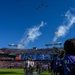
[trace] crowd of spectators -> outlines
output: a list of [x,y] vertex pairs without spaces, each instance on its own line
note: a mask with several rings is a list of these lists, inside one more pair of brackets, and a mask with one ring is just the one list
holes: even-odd
[[23,68],[24,61],[0,61],[0,68]]
[[[5,48],[1,48],[0,51],[1,53],[6,54],[34,54],[32,53],[36,54],[40,54],[43,53],[41,54],[46,53],[55,53],[56,51],[56,49],[55,48],[51,48],[37,49],[38,50],[32,49],[21,49],[23,50],[19,49],[15,49]],[[13,61],[15,60],[11,61],[1,61],[0,59],[0,68],[9,68],[13,67],[16,68],[14,67],[23,68],[23,65],[24,61]],[[64,49],[62,48],[58,48],[58,50]],[[1,56],[1,58],[2,58],[2,57]],[[4,57],[3,58],[4,60]],[[45,65],[44,64],[44,66],[45,66]]]
[[[34,49],[17,49],[5,48],[1,48],[0,51],[4,53],[5,54],[28,54],[37,53],[38,54],[43,53],[47,53],[56,52],[56,48],[48,48],[36,49],[38,50]],[[59,50],[60,52],[63,48],[61,47],[62,48],[58,48],[57,52]]]

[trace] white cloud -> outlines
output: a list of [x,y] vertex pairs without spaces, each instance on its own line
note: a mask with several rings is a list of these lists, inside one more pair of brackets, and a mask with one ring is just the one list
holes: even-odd
[[35,39],[39,39],[37,38],[43,34],[40,32],[40,28],[44,26],[46,24],[42,21],[40,25],[31,27],[32,28],[26,29],[28,30],[24,33],[24,37],[20,40],[20,43],[19,43],[17,48],[21,48],[21,49],[26,47],[29,43],[34,41]]
[[65,15],[65,22],[63,22],[64,24],[59,26],[57,29],[56,33],[55,31],[55,37],[54,35],[53,42],[54,42],[60,37],[64,37],[68,32],[73,25],[74,25],[75,21],[75,15],[72,14],[71,11],[67,11]]

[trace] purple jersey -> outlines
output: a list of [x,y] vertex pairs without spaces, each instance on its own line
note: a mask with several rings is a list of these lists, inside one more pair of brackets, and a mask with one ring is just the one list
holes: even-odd
[[70,55],[69,54],[65,55],[65,56],[63,60],[64,73],[66,75],[73,75],[72,72],[73,69],[75,64],[75,56],[74,55]]
[[54,58],[54,70],[59,71],[59,67],[62,66],[62,59],[58,58],[60,57],[55,57],[57,58]]

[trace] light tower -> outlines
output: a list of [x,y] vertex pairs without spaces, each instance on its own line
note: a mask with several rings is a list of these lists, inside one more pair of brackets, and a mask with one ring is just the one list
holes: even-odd
[[47,47],[54,45],[52,44],[45,44],[46,47],[49,48]]
[[8,46],[13,47],[11,46],[16,47],[19,45],[15,44],[8,44]]
[[56,45],[60,45],[61,48],[62,42],[57,42],[55,43],[54,44],[54,48]]

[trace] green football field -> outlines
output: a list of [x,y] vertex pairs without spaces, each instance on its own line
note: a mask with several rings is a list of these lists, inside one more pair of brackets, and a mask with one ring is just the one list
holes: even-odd
[[[0,75],[24,75],[24,70],[22,69],[0,69]],[[49,71],[46,71],[41,74],[42,75],[49,75],[51,74],[47,72]]]

